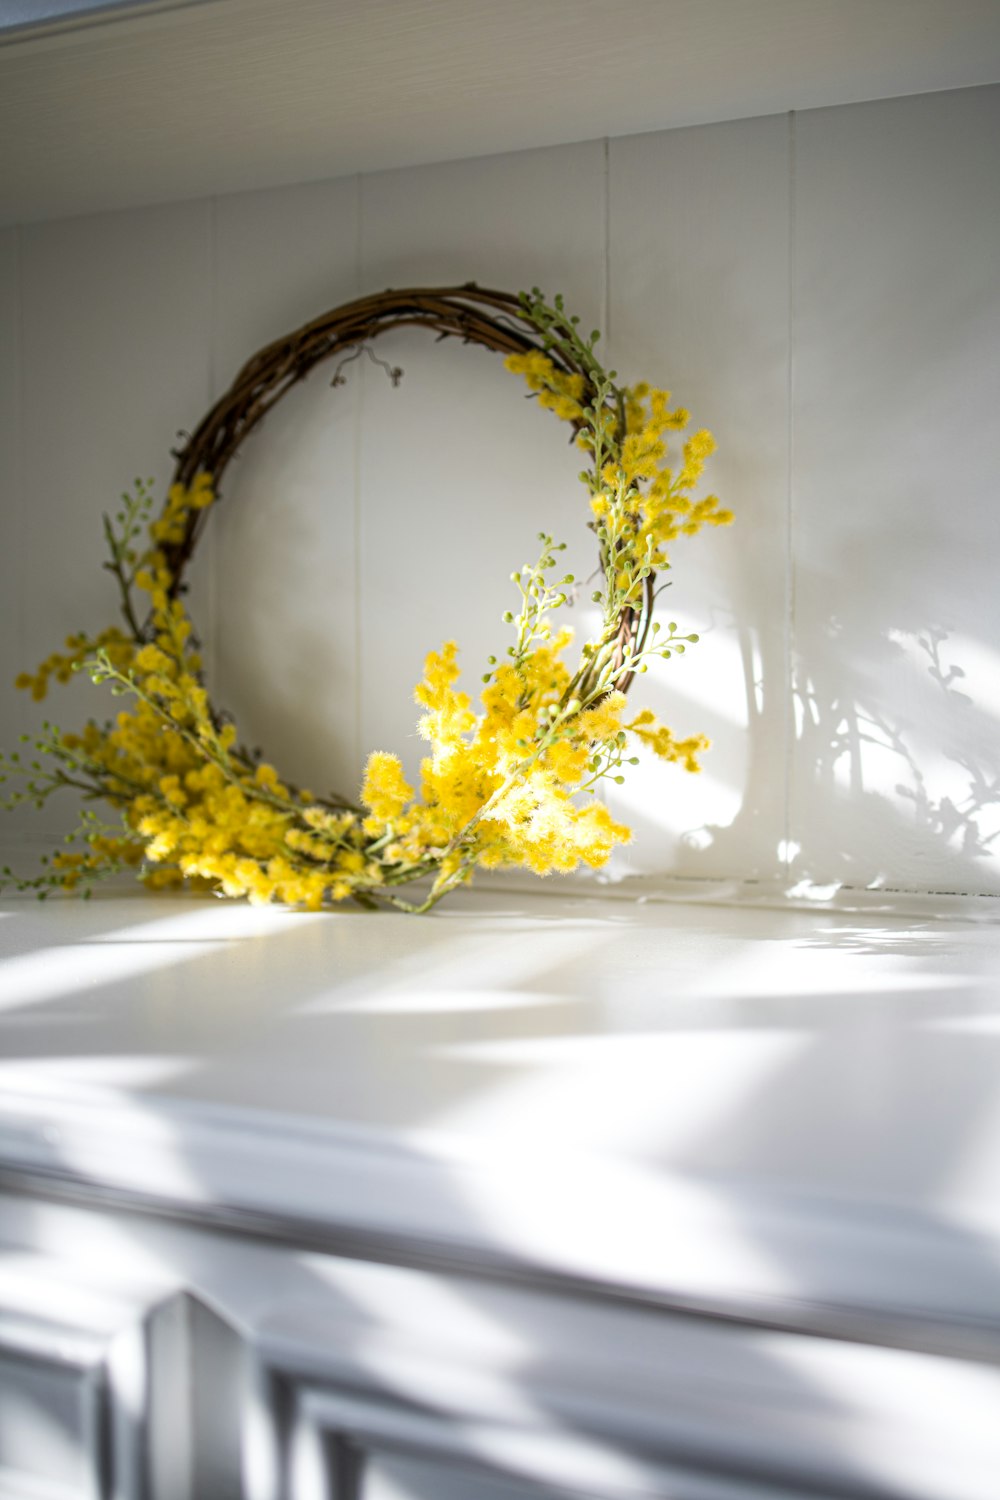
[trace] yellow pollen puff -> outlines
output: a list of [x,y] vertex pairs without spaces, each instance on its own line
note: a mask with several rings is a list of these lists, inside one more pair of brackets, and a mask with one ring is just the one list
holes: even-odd
[[403,776],[401,762],[397,756],[385,752],[375,751],[368,758],[361,794],[362,803],[369,809],[375,819],[387,824],[398,816],[413,796],[413,791]]

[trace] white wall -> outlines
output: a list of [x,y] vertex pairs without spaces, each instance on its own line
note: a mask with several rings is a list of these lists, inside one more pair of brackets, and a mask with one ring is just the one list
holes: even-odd
[[[624,376],[665,383],[719,439],[710,484],[738,514],[735,527],[678,544],[666,616],[702,633],[702,643],[635,687],[679,731],[707,730],[715,744],[701,779],[644,764],[616,800],[638,835],[619,873],[1000,894],[1000,865],[989,840],[1000,831],[1000,610],[997,605],[1000,183],[995,164],[1000,86],[651,134],[33,226],[0,233],[1,737],[7,743],[43,715],[6,684],[74,629],[108,623],[116,606],[101,560],[100,512],[136,474],[169,476],[169,447],[262,342],[367,289],[471,279],[511,289],[538,283],[605,329],[610,360]],[[332,391],[321,368],[245,447],[194,571],[194,608],[207,643],[213,690],[288,774],[353,792],[367,749],[396,749],[413,770],[421,755],[410,694],[426,649],[457,634],[474,687],[485,655],[503,645],[510,570],[532,555],[540,525],[565,538],[577,573],[590,572],[585,499],[563,433],[489,354],[394,334],[377,351],[407,371],[399,390],[366,360],[350,366],[348,387]],[[88,685],[75,683],[45,708],[65,724],[89,711]],[[30,833],[37,821],[17,816],[7,826]]]

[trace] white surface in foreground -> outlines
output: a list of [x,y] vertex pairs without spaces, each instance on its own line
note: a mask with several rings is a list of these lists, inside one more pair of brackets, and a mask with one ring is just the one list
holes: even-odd
[[247,1208],[479,1253],[731,1308],[841,1308],[975,1324],[1000,1310],[1000,1003],[997,992],[1000,931],[983,923],[467,893],[428,920],[342,911],[316,916],[187,898],[6,903],[0,934],[0,1163],[58,1170],[85,1181],[191,1204]]

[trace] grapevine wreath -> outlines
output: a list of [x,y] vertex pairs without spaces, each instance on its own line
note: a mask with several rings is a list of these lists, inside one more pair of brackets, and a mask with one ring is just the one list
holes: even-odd
[[[688,427],[689,413],[669,404],[669,393],[641,384],[626,388],[596,358],[597,331],[585,339],[559,297],[491,291],[471,284],[455,288],[389,290],[339,307],[256,353],[181,448],[165,506],[154,518],[152,483],[138,481],[105,531],[124,624],[67,638],[66,647],[17,682],[41,700],[49,684],[81,669],[126,701],[115,718],[68,733],[47,722],[29,752],[2,757],[0,775],[21,777],[5,802],[38,804],[66,786],[83,794],[81,822],[37,878],[13,879],[20,889],[89,888],[95,878],[131,866],[154,888],[185,883],[232,897],[318,907],[343,900],[422,913],[482,868],[525,867],[539,874],[602,864],[629,833],[593,793],[606,777],[621,783],[631,739],[693,772],[708,741],[700,734],[680,741],[646,709],[626,717],[626,692],[653,657],[668,657],[698,638],[653,621],[657,577],[668,565],[666,548],[678,535],[732,520],[714,496],[691,496],[715,442],[706,430],[687,437],[676,460],[668,455],[667,434]],[[185,575],[232,458],[268,412],[320,362],[338,358],[333,386],[344,384],[343,367],[384,331],[413,326],[498,352],[544,407],[568,424],[584,456],[590,527],[598,543],[600,628],[567,662],[573,632],[552,619],[570,601],[576,580],[559,574],[560,545],[541,533],[539,561],[511,575],[520,603],[502,616],[515,635],[504,659],[489,658],[479,709],[455,686],[459,671],[454,641],[429,654],[415,697],[422,710],[418,731],[429,744],[419,795],[406,783],[398,757],[378,750],[369,755],[357,804],[295,787],[241,743],[235,723],[211,701],[184,596]],[[425,880],[417,901],[402,900],[400,887]],[[108,805],[115,820],[98,817],[92,804]]]

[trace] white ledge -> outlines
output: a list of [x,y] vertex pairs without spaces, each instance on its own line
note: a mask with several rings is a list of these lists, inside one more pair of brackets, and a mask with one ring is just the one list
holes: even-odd
[[981,1356],[1000,1346],[1000,1002],[996,985],[1000,937],[993,924],[494,894],[467,894],[430,920],[343,912],[313,916],[181,898],[6,903],[0,910],[0,1172],[42,1190],[70,1191],[264,1234],[419,1262],[549,1278],[725,1317]]

